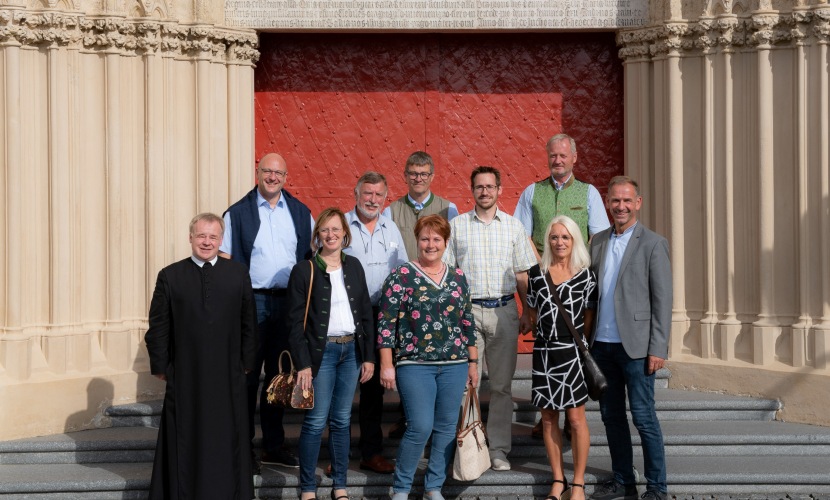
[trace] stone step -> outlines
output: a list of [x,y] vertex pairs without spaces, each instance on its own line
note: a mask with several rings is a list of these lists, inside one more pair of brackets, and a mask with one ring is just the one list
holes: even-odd
[[[779,422],[758,421],[754,422],[738,421],[668,421],[662,423],[667,456],[830,456],[830,428]],[[152,462],[157,434],[156,429],[144,427],[122,428],[91,430],[65,434],[0,442],[0,464],[16,464]],[[529,425],[514,424],[512,458],[543,457],[546,453],[542,442],[531,438]],[[607,441],[601,422],[589,422],[591,434],[591,456],[608,456]],[[300,425],[289,425],[286,429],[286,444],[295,449],[299,439]],[[359,429],[356,423],[352,425],[351,455],[359,458]],[[386,438],[384,442],[387,457],[395,458],[399,440]],[[638,435],[632,425],[632,440],[635,445],[635,455],[641,454]],[[328,459],[325,445],[321,452],[321,460]],[[385,424],[384,435],[388,434],[391,424]],[[260,447],[260,438],[256,437],[255,445]],[[570,451],[566,444],[565,455],[569,455]]]
[[[777,412],[780,408],[780,402],[775,400],[669,389],[656,389],[655,395],[658,417],[661,421],[682,420],[774,420]],[[161,400],[109,407],[106,414],[113,426],[120,427],[145,426],[158,427],[162,404]],[[532,423],[538,421],[538,409],[530,401],[530,392],[531,391],[514,391],[514,422],[523,423]],[[398,419],[398,394],[394,391],[387,391],[384,404],[384,420],[389,422]],[[601,421],[598,402],[590,401],[586,405],[586,416],[589,421]],[[301,410],[288,410],[285,419],[286,423],[301,423],[303,419]],[[489,393],[485,390],[481,390],[481,399],[482,412],[486,414],[489,404]],[[353,418],[357,419],[357,393],[353,407]]]
[[[729,495],[755,499],[800,496],[826,497],[830,492],[830,457],[787,457],[786,465],[777,457],[746,456],[737,461],[734,457],[667,456],[669,492],[678,498],[698,498],[702,495],[713,496]],[[6,465],[0,468],[0,498],[51,499],[62,498],[79,500],[111,498],[145,499],[152,467],[150,463],[101,463],[97,464]],[[497,497],[526,499],[546,496],[551,478],[548,462],[543,458],[513,459],[513,470],[505,472],[488,471],[473,483],[463,483],[448,479],[443,490],[446,497],[471,498],[488,498]],[[297,498],[298,470],[265,466],[262,475],[255,478],[258,498]],[[382,475],[360,470],[357,461],[351,461],[347,487],[353,497],[383,498],[388,495],[392,479],[392,475]],[[586,480],[586,493],[591,494],[596,485],[610,478],[610,457],[590,456]],[[318,469],[320,481],[319,491],[325,496],[332,482]],[[416,477],[412,495],[417,495],[422,485],[423,460],[420,471]],[[570,460],[565,459],[566,475],[571,476]],[[635,466],[642,471],[642,460],[635,457]]]
[[[659,381],[667,381],[670,373],[663,369],[659,375],[656,402],[665,437],[670,491],[677,498],[700,499],[701,495],[736,498],[823,498],[830,494],[830,428],[773,421],[780,406],[779,401],[668,389]],[[114,427],[60,435],[0,442],[0,499],[51,499],[97,500],[146,498],[162,401],[147,402],[108,408],[107,417]],[[448,480],[443,492],[449,497],[489,500],[500,498],[527,499],[546,496],[551,482],[549,467],[542,442],[530,438],[530,427],[539,414],[530,402],[530,373],[526,366],[530,356],[521,357],[514,384],[514,408],[512,472],[488,472],[472,484]],[[585,405],[592,435],[586,491],[590,495],[595,485],[610,478],[610,456],[596,401]],[[349,489],[352,497],[387,498],[393,477],[359,470],[357,415],[353,416]],[[262,476],[255,478],[259,498],[297,498],[297,470],[265,465]],[[297,447],[303,411],[289,411],[286,419],[287,445]],[[398,394],[391,390],[385,398],[385,433],[397,417]],[[642,472],[642,457],[637,432],[633,432],[635,463]],[[400,440],[386,439],[385,454],[394,459]],[[489,405],[488,383],[485,376],[480,393],[485,414]],[[331,480],[321,476],[320,494],[326,496]],[[563,451],[567,471],[573,458],[567,444]],[[320,467],[327,466],[327,447],[322,447]],[[423,480],[418,475],[413,495]]]

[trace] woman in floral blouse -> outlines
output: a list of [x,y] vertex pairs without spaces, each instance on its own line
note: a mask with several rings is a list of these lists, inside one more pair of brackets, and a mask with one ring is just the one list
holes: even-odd
[[417,465],[428,439],[432,434],[432,444],[428,466],[424,481],[425,497],[431,500],[443,500],[441,489],[446,478],[446,471],[454,450],[456,425],[462,396],[467,383],[478,386],[476,339],[468,285],[462,270],[449,267],[441,261],[451,232],[449,223],[441,216],[433,215],[419,219],[415,227],[418,249],[417,259],[397,267],[385,281],[381,297],[378,327],[378,344],[380,351],[381,384],[386,388],[399,390],[407,421],[407,426],[399,448],[393,484],[393,500],[405,500],[409,495]]

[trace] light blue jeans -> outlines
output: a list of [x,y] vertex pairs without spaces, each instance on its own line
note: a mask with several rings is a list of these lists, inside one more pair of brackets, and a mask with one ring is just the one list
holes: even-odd
[[393,483],[393,493],[409,493],[417,466],[426,444],[432,434],[432,442],[428,466],[424,480],[424,492],[440,491],[446,478],[447,468],[454,456],[456,427],[459,416],[459,410],[468,375],[468,364],[464,362],[451,364],[409,364],[398,366],[396,374],[397,384],[407,421],[407,426],[399,447]]
[[300,485],[302,492],[314,492],[317,488],[316,469],[320,451],[322,435],[327,422],[329,426],[329,435],[328,444],[331,458],[333,487],[337,489],[346,488],[346,475],[348,468],[350,441],[350,420],[352,403],[355,394],[359,372],[359,362],[355,354],[356,342],[341,344],[329,342],[326,346],[320,368],[313,380],[315,407],[306,413],[301,431],[299,443]]

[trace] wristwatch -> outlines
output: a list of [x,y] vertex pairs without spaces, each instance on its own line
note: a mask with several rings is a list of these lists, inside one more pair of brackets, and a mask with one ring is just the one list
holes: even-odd
[[469,358],[468,361],[468,363],[472,364],[476,364],[478,363],[478,359],[476,358]]

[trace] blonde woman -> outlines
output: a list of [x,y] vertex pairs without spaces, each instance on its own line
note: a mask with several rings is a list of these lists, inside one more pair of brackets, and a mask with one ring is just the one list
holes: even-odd
[[[584,338],[591,330],[597,298],[596,276],[589,269],[590,257],[578,227],[574,221],[565,215],[553,218],[546,232],[544,251],[541,263],[529,269],[528,304],[536,316],[532,377],[532,402],[541,409],[544,441],[554,480],[547,500],[559,500],[570,487],[564,475],[562,452],[562,438],[559,426],[559,412],[564,411],[571,425],[571,440],[574,466],[571,499],[584,500],[584,477],[590,441],[584,406],[588,397],[577,346],[564,318],[566,314]],[[566,310],[560,311],[552,294],[557,294]]]

